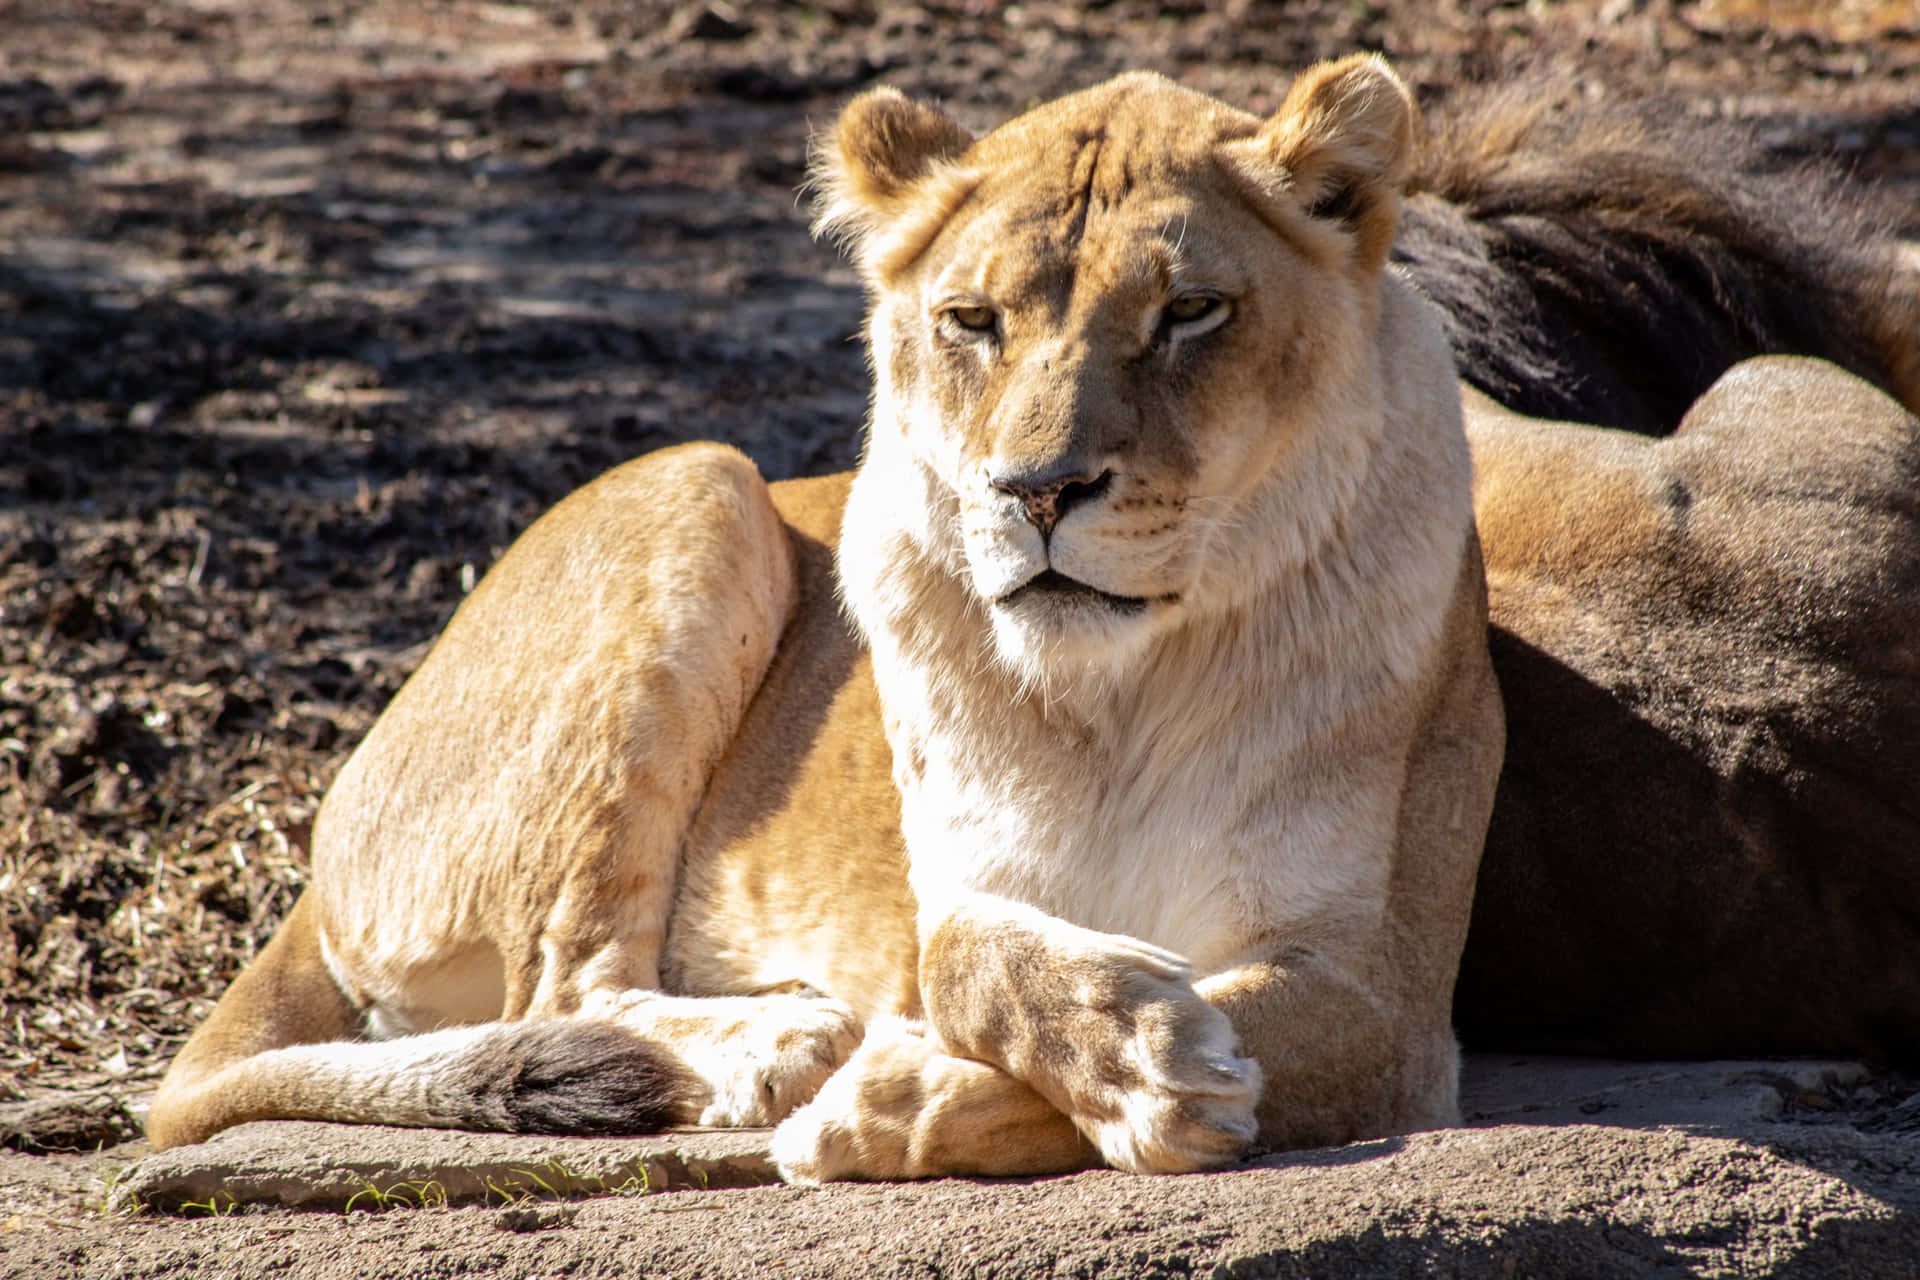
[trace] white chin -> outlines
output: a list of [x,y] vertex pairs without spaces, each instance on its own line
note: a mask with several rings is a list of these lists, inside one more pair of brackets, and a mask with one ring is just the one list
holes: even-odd
[[1043,687],[1073,683],[1088,677],[1118,677],[1137,665],[1157,629],[1154,617],[1162,610],[1152,604],[1129,609],[1117,608],[1093,598],[1041,598],[992,603],[989,608],[996,651],[1002,662],[1025,682]]

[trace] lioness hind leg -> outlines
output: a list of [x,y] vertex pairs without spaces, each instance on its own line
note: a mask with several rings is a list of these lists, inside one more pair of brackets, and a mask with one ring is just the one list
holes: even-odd
[[1071,1171],[1100,1164],[1100,1154],[1064,1115],[1026,1084],[988,1064],[951,1056],[915,1022],[891,1018],[874,1023],[855,1054],[808,1103],[783,1122],[773,1135],[772,1154],[784,1178],[794,1183],[949,1176],[1022,1176]]
[[359,1013],[327,972],[321,957],[315,896],[304,892],[270,941],[227,990],[208,1022],[199,1027],[171,1064],[151,1104],[147,1120],[148,1136],[156,1150],[203,1140],[224,1127],[277,1112],[272,1100],[256,1095],[254,1078],[229,1079],[223,1070],[259,1054],[292,1044],[348,1038],[358,1031]]
[[[793,610],[792,543],[755,468],[739,453],[715,446],[681,446],[626,463],[570,496],[526,530],[474,591],[335,782],[315,826],[314,889],[322,897],[331,965],[386,1030],[396,1034],[482,1019],[569,1016],[590,991],[655,987],[685,834],[760,685]],[[499,979],[487,1000],[459,999],[446,968],[460,955],[479,956]]]
[[[709,446],[667,450],[613,470],[536,521],[485,578],[340,774],[315,823],[313,883],[280,935],[226,995],[168,1073],[149,1121],[157,1145],[195,1141],[244,1120],[280,1117],[544,1131],[636,1131],[705,1116],[771,1118],[812,1088],[851,1047],[851,1012],[798,999],[668,1025],[659,1018],[580,1018],[589,999],[651,1009],[684,834],[762,679],[791,614],[794,588],[790,537],[753,465],[736,452]],[[734,1095],[771,1084],[771,1101],[748,1106]]]

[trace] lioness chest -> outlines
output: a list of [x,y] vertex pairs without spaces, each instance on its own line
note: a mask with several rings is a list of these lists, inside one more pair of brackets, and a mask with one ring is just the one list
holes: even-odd
[[1371,730],[1365,693],[1312,670],[1295,671],[1287,696],[1191,662],[1175,643],[1159,656],[1175,668],[1124,693],[1105,690],[1099,716],[1079,717],[1062,704],[1000,705],[949,730],[926,719],[901,733],[912,746],[897,766],[915,895],[925,904],[957,891],[986,892],[1021,902],[1083,927],[1131,936],[1185,955],[1200,976],[1230,967],[1288,931],[1309,939],[1325,921],[1379,913],[1388,869],[1385,858],[1355,857],[1355,851],[1389,847],[1398,790],[1388,769],[1355,770],[1340,741]]

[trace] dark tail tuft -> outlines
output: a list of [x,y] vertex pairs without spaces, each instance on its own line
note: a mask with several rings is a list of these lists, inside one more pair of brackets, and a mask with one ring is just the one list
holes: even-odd
[[647,1133],[697,1117],[703,1088],[687,1067],[662,1046],[613,1025],[583,1020],[560,1019],[506,1025],[474,1057],[466,1091],[477,1107],[476,1125],[512,1132],[599,1135]]
[[1920,412],[1920,289],[1898,263],[1888,211],[1817,166],[1782,167],[1736,126],[1688,120],[1676,104],[1589,102],[1530,77],[1511,86],[1470,91],[1432,113],[1429,141],[1412,181],[1394,256],[1418,287],[1441,306],[1463,377],[1517,411],[1664,435],[1724,370],[1741,359],[1766,353],[1825,357],[1882,387]]

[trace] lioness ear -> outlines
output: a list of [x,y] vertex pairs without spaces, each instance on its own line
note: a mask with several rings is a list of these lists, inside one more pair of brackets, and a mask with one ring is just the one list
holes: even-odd
[[1312,217],[1342,223],[1356,236],[1356,263],[1369,272],[1381,269],[1394,235],[1401,192],[1412,164],[1418,113],[1410,91],[1379,55],[1361,54],[1314,66],[1296,78],[1280,108],[1250,140],[1229,145],[1237,155],[1280,179],[1277,191],[1270,178],[1260,184],[1271,195],[1284,195]]
[[956,158],[974,142],[967,129],[938,108],[909,99],[892,87],[869,90],[853,99],[840,115],[830,142],[817,146],[811,182],[817,192],[814,234],[843,236],[852,243],[858,257],[866,258],[864,242],[876,228],[900,212],[914,188],[946,162]]

